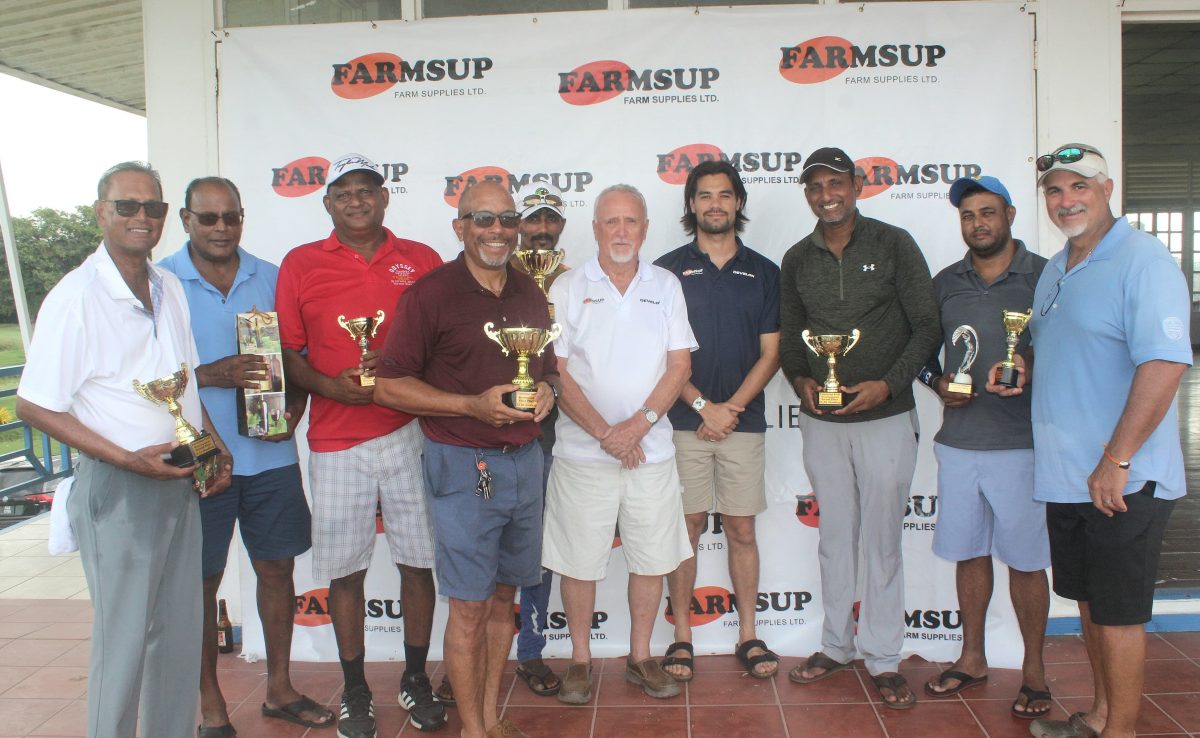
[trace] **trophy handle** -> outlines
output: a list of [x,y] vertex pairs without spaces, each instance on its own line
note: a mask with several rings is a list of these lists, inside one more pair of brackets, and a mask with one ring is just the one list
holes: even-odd
[[350,330],[349,326],[344,314],[337,316],[337,322],[339,326],[348,331]]
[[385,315],[384,311],[380,309],[377,312],[373,325],[371,336],[372,339],[376,336],[380,326],[385,319]]
[[487,337],[497,343],[502,349],[504,355],[509,356],[509,350],[501,340],[499,331],[495,330],[494,323],[489,321],[483,327],[483,331]]
[[848,345],[841,353],[844,356],[850,352],[859,341],[861,335],[859,329],[853,329],[850,335],[850,341]]
[[543,340],[540,346],[534,353],[540,356],[543,352],[546,346],[558,338],[561,334],[561,325],[555,322],[543,335]]
[[181,376],[179,384],[180,388],[179,392],[181,396],[186,389],[189,379],[189,368],[187,362],[181,362],[181,368],[179,373]]
[[820,352],[814,342],[812,335],[808,329],[804,329],[802,332],[801,337],[805,344],[816,354],[820,356]]

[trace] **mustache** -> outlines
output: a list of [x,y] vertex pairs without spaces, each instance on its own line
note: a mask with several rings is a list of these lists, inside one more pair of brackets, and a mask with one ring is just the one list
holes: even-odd
[[1056,208],[1056,215],[1059,217],[1063,217],[1085,213],[1088,211],[1085,205],[1077,205],[1069,208]]

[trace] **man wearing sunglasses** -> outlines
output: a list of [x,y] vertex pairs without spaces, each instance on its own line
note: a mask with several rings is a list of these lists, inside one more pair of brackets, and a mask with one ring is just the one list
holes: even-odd
[[[918,377],[935,391],[944,404],[943,423],[935,438],[934,450],[938,463],[939,517],[933,543],[934,554],[956,564],[956,579],[963,626],[963,649],[955,664],[925,684],[925,693],[934,698],[950,697],[986,682],[985,621],[993,584],[993,552],[1009,569],[1010,594],[1024,643],[1023,681],[1010,713],[1019,718],[1032,719],[1048,714],[1053,704],[1046,685],[1042,654],[1049,600],[1045,568],[1050,564],[1044,504],[1033,500],[1033,444],[1028,395],[1004,399],[980,390],[987,383],[986,368],[1004,358],[1006,343],[1001,311],[1022,310],[1032,303],[1034,287],[1047,261],[1012,236],[1011,225],[1017,213],[1006,186],[994,176],[956,179],[948,192],[968,251],[963,258],[943,269],[934,279],[946,354],[945,374],[936,355]],[[966,356],[975,357],[965,388],[953,385],[961,380],[956,375]],[[1025,351],[1029,338],[1023,335],[1017,351]],[[960,334],[961,326],[972,327],[976,335]]]
[[1164,244],[1113,214],[1109,204],[1113,189],[1105,158],[1094,146],[1069,143],[1036,160],[1049,219],[1067,236],[1066,246],[1049,260],[1035,291],[1030,328],[1034,353],[1031,389],[1035,468],[1035,499],[1046,502],[1054,592],[1077,602],[1096,686],[1090,710],[1073,714],[1068,721],[1035,720],[1032,733],[1038,736],[1132,736],[1141,704],[1145,653],[1145,623],[1150,620],[1162,536],[1175,501],[1187,492],[1174,398],[1183,374],[1192,361],[1189,331],[1190,304],[1186,280]]
[[380,510],[391,559],[399,567],[404,615],[405,665],[399,700],[418,730],[435,730],[446,722],[444,706],[434,698],[425,669],[435,601],[432,534],[421,472],[421,433],[412,415],[373,403],[374,386],[360,379],[373,373],[378,355],[373,349],[364,354],[339,319],[382,317],[385,332],[394,323],[397,300],[422,276],[440,264],[440,257],[428,245],[397,237],[382,224],[390,196],[378,167],[360,154],[347,154],[333,161],[326,174],[327,192],[322,201],[334,224],[329,237],[291,250],[281,263],[276,296],[288,383],[308,391],[312,399],[309,427],[309,480],[313,504],[313,577],[330,581],[329,606],[345,682],[338,725],[341,738],[376,738],[372,695],[364,674],[364,582],[376,539],[376,510]]
[[540,584],[543,495],[543,454],[536,440],[542,435],[539,425],[555,403],[558,379],[553,344],[539,354],[530,354],[528,371],[537,388],[533,411],[511,408],[503,399],[518,387],[511,382],[517,363],[486,335],[483,328],[551,328],[545,297],[533,280],[508,263],[516,248],[520,217],[506,186],[484,181],[465,190],[452,226],[464,249],[458,258],[427,275],[402,297],[384,348],[375,402],[420,416],[425,438],[423,460],[436,536],[438,585],[450,602],[443,654],[454,690],[464,738],[521,738],[526,735],[510,720],[498,720],[500,680],[513,638],[513,605],[516,589]]
[[274,310],[277,267],[248,253],[240,245],[244,215],[238,190],[231,180],[207,176],[190,182],[179,214],[188,239],[181,249],[159,263],[181,279],[192,316],[192,327],[201,361],[195,372],[204,403],[239,464],[227,493],[200,501],[203,540],[204,643],[200,685],[201,715],[199,738],[227,738],[235,734],[217,678],[217,592],[223,576],[236,521],[257,577],[257,598],[267,652],[267,692],[262,708],[263,714],[310,727],[332,726],[334,719],[332,712],[296,691],[288,677],[294,608],[293,559],[311,548],[311,515],[303,492],[293,429],[305,410],[308,395],[293,388],[287,399],[286,432],[258,439],[238,434],[237,388],[258,389],[269,373],[263,357],[238,353],[236,314]]
[[[87,735],[93,738],[133,738],[137,728],[143,736],[188,736],[195,728],[196,687],[200,675],[202,610],[200,578],[201,524],[197,495],[193,491],[194,466],[176,467],[163,459],[177,446],[174,421],[169,412],[135,392],[134,381],[146,383],[199,364],[184,292],[177,277],[149,262],[150,253],[160,238],[167,210],[157,173],[144,163],[126,162],[109,169],[100,180],[94,211],[105,240],[82,265],[65,276],[44,300],[19,387],[16,411],[20,419],[80,451],[73,490],[67,501],[68,516],[78,543],[94,612],[88,684]],[[218,494],[228,486],[233,465],[190,376],[179,403],[189,424],[207,429],[220,449],[216,474],[203,486],[206,497]]]

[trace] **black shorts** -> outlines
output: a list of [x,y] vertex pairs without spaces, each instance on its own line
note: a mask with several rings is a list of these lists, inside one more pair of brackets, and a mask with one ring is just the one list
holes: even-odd
[[1153,498],[1156,483],[1151,481],[1141,491],[1124,495],[1127,511],[1106,517],[1090,503],[1047,503],[1047,523],[1050,545],[1054,592],[1062,597],[1088,603],[1092,622],[1099,625],[1130,625],[1146,623],[1151,619],[1156,576],[1164,531],[1175,501]]

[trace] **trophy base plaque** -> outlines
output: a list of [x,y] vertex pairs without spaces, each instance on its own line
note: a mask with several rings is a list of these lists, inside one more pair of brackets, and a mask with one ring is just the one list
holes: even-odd
[[193,441],[181,445],[172,450],[167,463],[179,467],[185,467],[200,464],[218,455],[219,451],[211,435],[206,431],[202,431]]
[[504,394],[503,401],[505,405],[514,409],[533,413],[537,403],[537,389],[529,389],[527,390],[517,390]]
[[365,387],[371,387],[375,386],[375,379],[374,375],[360,375],[359,380],[360,386]]
[[817,393],[817,400],[816,405],[818,409],[825,409],[834,410],[842,408],[857,396],[841,392],[829,392],[821,391]]
[[969,395],[973,393],[973,383],[970,375],[963,373],[956,373],[947,386],[947,391],[955,393]]
[[1016,366],[1007,366],[1001,365],[996,371],[996,384],[1002,386],[1010,388],[1014,388],[1018,387],[1019,372]]

